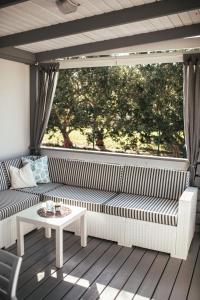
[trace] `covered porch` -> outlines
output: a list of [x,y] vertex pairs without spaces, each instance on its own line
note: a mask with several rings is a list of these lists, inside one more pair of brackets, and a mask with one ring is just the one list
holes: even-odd
[[[1,0],[0,5],[0,143],[0,165],[7,174],[5,179],[8,184],[10,180],[6,161],[27,156],[47,156],[51,161],[52,182],[58,184],[58,191],[65,184],[78,189],[99,190],[107,195],[105,202],[91,201],[95,208],[92,217],[88,214],[89,224],[88,244],[86,248],[81,248],[79,233],[76,227],[64,232],[64,266],[59,269],[55,267],[55,232],[50,239],[44,239],[44,229],[34,230],[25,235],[25,253],[19,278],[17,293],[18,299],[111,299],[198,300],[200,296],[199,280],[200,276],[200,197],[198,191],[197,202],[188,207],[188,198],[192,201],[199,185],[199,158],[200,124],[199,120],[200,97],[199,67],[200,31],[200,1],[186,1],[108,0],[96,1],[89,0],[69,1],[69,8],[61,7],[53,0],[23,0],[7,1]],[[187,158],[162,157],[47,147],[41,144],[47,126],[55,92],[57,75],[60,69],[162,63],[175,63],[180,62],[184,64],[184,115]],[[149,199],[155,197],[162,199],[178,200],[187,188],[191,188],[176,211],[174,219],[165,218],[165,211],[155,220],[151,222],[160,226],[157,232],[151,231],[149,240],[155,235],[155,241],[135,244],[131,240],[138,240],[137,227],[128,214],[117,207],[115,212],[106,211],[106,204],[121,193],[134,193],[128,176],[142,176],[128,171],[129,167],[137,170],[142,169],[141,173],[152,188],[153,192],[146,192],[145,180],[140,179],[140,194]],[[93,233],[97,230],[95,217],[97,213],[105,213],[109,233],[102,234]],[[128,228],[130,239],[126,243],[116,237],[121,225],[121,231]],[[87,184],[77,183],[74,178],[79,175],[83,178],[85,169],[89,178]],[[53,199],[57,197],[51,190],[36,194],[40,200],[45,198],[45,194]],[[71,163],[74,169],[73,180],[67,177],[66,166]],[[1,244],[11,253],[17,254],[17,245]],[[98,169],[105,182],[101,183],[95,178]],[[108,166],[113,166],[106,181],[105,170]],[[138,216],[139,222],[146,222],[144,228],[148,228],[147,219]],[[182,214],[178,224],[178,213],[190,211],[187,216]],[[178,246],[170,247],[170,240],[177,241]],[[187,170],[191,171],[190,186],[187,177]],[[73,165],[74,160],[82,163],[83,167]],[[85,206],[85,198],[80,205],[90,210],[90,206]],[[165,226],[169,226],[165,244]],[[154,174],[154,170],[160,169],[160,176]],[[142,235],[145,230],[141,227],[138,235]],[[173,229],[181,222],[180,230]],[[185,233],[185,243],[180,239]],[[15,168],[22,165],[14,162]],[[156,242],[159,235],[162,243]],[[177,181],[180,189],[173,184]],[[165,170],[169,171],[169,175],[164,174]],[[192,244],[187,251],[192,238]],[[116,172],[115,168],[122,168]],[[111,182],[109,188],[107,182]]]

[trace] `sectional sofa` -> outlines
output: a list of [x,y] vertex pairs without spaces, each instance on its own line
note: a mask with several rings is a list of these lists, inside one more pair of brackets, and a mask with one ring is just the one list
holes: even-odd
[[[49,157],[48,160],[51,183],[41,184],[36,187],[17,190],[9,190],[10,184],[9,169],[11,165],[18,167],[22,166],[20,158],[0,162],[0,248],[7,247],[16,241],[16,215],[21,211],[42,201],[49,200],[87,208],[87,223],[89,235],[114,241],[121,245],[131,247],[132,245],[170,253],[172,257],[186,259],[193,236],[195,227],[195,222],[197,195],[197,188],[189,187],[189,173],[185,171],[149,168],[134,166],[111,164],[65,159]],[[80,230],[79,223],[75,223],[66,229],[79,234]],[[33,226],[25,224],[24,231],[26,233],[32,230]],[[35,157],[28,157],[35,160]]]

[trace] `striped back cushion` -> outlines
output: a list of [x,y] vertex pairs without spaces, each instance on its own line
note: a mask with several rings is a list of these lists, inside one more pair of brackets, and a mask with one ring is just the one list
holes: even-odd
[[6,177],[6,173],[3,167],[3,165],[0,161],[0,191],[8,189],[7,179]]
[[64,183],[65,181],[66,174],[68,170],[67,161],[67,159],[60,158],[48,157],[48,164],[49,174],[51,182],[58,183]]
[[6,172],[6,177],[8,186],[10,189],[11,184],[10,179],[10,166],[14,166],[15,167],[20,168],[22,167],[22,163],[21,158],[17,158],[13,159],[7,160],[3,162]]
[[95,162],[82,161],[78,160],[72,160],[53,158],[49,158],[49,169],[50,177],[53,182],[57,182],[62,183],[69,185],[82,187],[102,190],[107,191],[112,191],[116,192],[119,190],[121,171],[121,166],[117,165],[99,163]]
[[95,162],[79,161],[68,160],[68,179],[67,177],[68,184],[75,185],[83,187],[108,191],[118,192],[119,188],[121,171],[121,166],[112,164],[100,163]]
[[181,195],[185,189],[189,186],[189,172],[185,171],[173,170],[161,169],[140,167],[136,166],[125,166],[123,175],[121,188],[121,192],[126,193],[130,193],[138,195],[153,196],[167,199],[178,200]]

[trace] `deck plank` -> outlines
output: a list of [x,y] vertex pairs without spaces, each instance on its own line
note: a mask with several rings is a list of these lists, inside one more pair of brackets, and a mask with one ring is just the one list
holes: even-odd
[[47,300],[58,300],[62,298],[69,291],[70,291],[77,282],[79,278],[81,278],[92,266],[108,249],[111,245],[111,243],[107,241],[102,241],[97,248],[96,248],[71,272],[66,276],[63,276],[63,278],[59,283],[45,298]]
[[157,287],[154,293],[152,298],[155,300],[160,300],[160,299],[164,300],[168,300],[170,296],[172,290],[182,262],[182,260],[173,258],[171,258],[168,263],[165,270]]
[[[24,246],[26,252],[35,242],[36,242],[40,240],[44,237],[44,230],[42,229],[38,229],[40,230],[35,229],[34,231],[29,233],[25,235],[24,242]],[[15,254],[17,254],[17,252],[16,241],[14,244],[7,248],[6,249],[6,250]]]
[[199,300],[200,298],[200,250],[199,248],[198,256],[195,267],[192,280],[191,282],[190,289],[189,291],[187,300]]
[[128,248],[122,247],[122,248],[107,267],[104,270],[99,276],[93,283],[86,291],[81,298],[82,299],[93,300],[99,298],[99,296],[109,283],[121,267],[132,252],[133,250],[132,248]]
[[[18,286],[20,288],[28,282],[33,277],[38,275],[36,274],[40,274],[45,271],[46,273],[45,267],[48,267],[48,265],[55,265],[55,246],[53,250],[49,255],[46,255],[40,260],[35,264],[31,266],[32,267],[26,270],[26,271],[22,273],[19,279]],[[79,241],[79,239],[77,236],[64,234],[64,241],[63,245],[64,251],[67,251],[74,243]]]
[[159,253],[148,272],[140,287],[136,293],[133,299],[136,300],[141,300],[141,298],[151,299],[151,298],[158,283],[162,275],[167,263],[169,259],[169,255],[163,253]]
[[132,300],[140,286],[144,279],[151,266],[156,258],[158,254],[156,251],[147,250],[140,262],[131,275],[122,289],[116,298],[118,300],[126,299],[127,300]]
[[[21,273],[25,272],[27,270],[32,266],[38,262],[39,260],[48,255],[54,250],[55,242],[54,238],[53,237],[49,239],[43,238],[41,243],[39,244],[37,243],[32,246],[29,253],[29,251],[24,255],[21,269]],[[31,252],[31,255],[28,254]]]
[[[52,254],[54,258],[53,262],[49,264],[42,269],[36,274],[34,274],[32,278],[21,287],[18,291],[18,298],[22,298],[27,297],[34,292],[35,294],[40,293],[40,289],[41,291],[45,285],[47,285],[48,278],[52,276],[56,277],[56,273],[58,269],[55,266],[55,252],[52,253]],[[63,261],[64,263],[71,259],[73,256],[81,250],[80,240],[79,238],[73,242],[74,238],[69,244],[68,239],[64,244],[64,250]],[[75,235],[75,239],[77,238]]]
[[82,248],[79,243],[77,251],[77,253],[71,253],[70,258],[69,260],[69,257],[61,269],[57,269],[56,272],[53,272],[50,277],[49,277],[30,295],[25,299],[32,299],[30,300],[40,299],[44,298],[50,291],[52,291],[63,278],[63,276],[65,276],[71,272],[77,265],[81,263],[81,261],[89,255],[101,242],[100,240],[96,239],[92,239],[88,244],[86,248]]
[[[17,295],[19,300],[29,299],[48,300],[53,299],[74,300],[79,299],[124,300],[134,299],[173,300],[200,300],[200,236],[196,235],[193,241],[187,260],[185,261],[173,258],[169,258],[169,255],[149,250],[137,248],[128,248],[119,246],[115,243],[95,238],[88,238],[88,245],[85,249],[80,246],[80,238],[71,233],[64,232],[64,266],[60,269],[55,268],[55,238],[54,233],[52,239],[44,239],[44,230],[38,230],[25,236],[25,256],[20,275]],[[15,254],[16,248],[16,244],[8,248]]]
[[63,299],[68,300],[75,299],[79,299],[85,292],[87,287],[88,288],[89,288],[99,275],[107,266],[114,258],[120,250],[119,246],[115,244],[112,244],[112,245],[92,267],[78,280],[76,284],[63,298]]
[[188,297],[187,296],[190,286],[190,284],[195,266],[200,244],[200,239],[196,235],[190,248],[190,249],[187,260],[183,261],[178,275],[173,289],[170,298],[170,300],[184,300]]
[[110,299],[114,299],[122,288],[134,270],[137,266],[146,251],[143,249],[136,248],[131,254],[118,272],[113,278],[109,284],[104,290],[101,294],[99,299],[104,300]]

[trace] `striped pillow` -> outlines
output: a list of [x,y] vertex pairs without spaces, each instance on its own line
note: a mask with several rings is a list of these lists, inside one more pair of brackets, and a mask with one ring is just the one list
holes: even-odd
[[0,163],[0,191],[8,189],[7,179],[6,176],[6,172],[4,170],[3,165],[4,164]]
[[125,166],[123,175],[121,188],[121,192],[125,193],[129,193],[133,194],[157,197],[174,200],[178,200],[181,195],[185,189],[189,186],[189,172],[185,171],[173,170],[161,169],[140,167],[136,166]]
[[6,172],[6,178],[8,187],[9,189],[11,185],[10,174],[10,166],[13,166],[17,168],[21,168],[22,167],[22,163],[21,158],[14,158],[16,159],[12,159],[4,161],[3,164],[5,168]]

